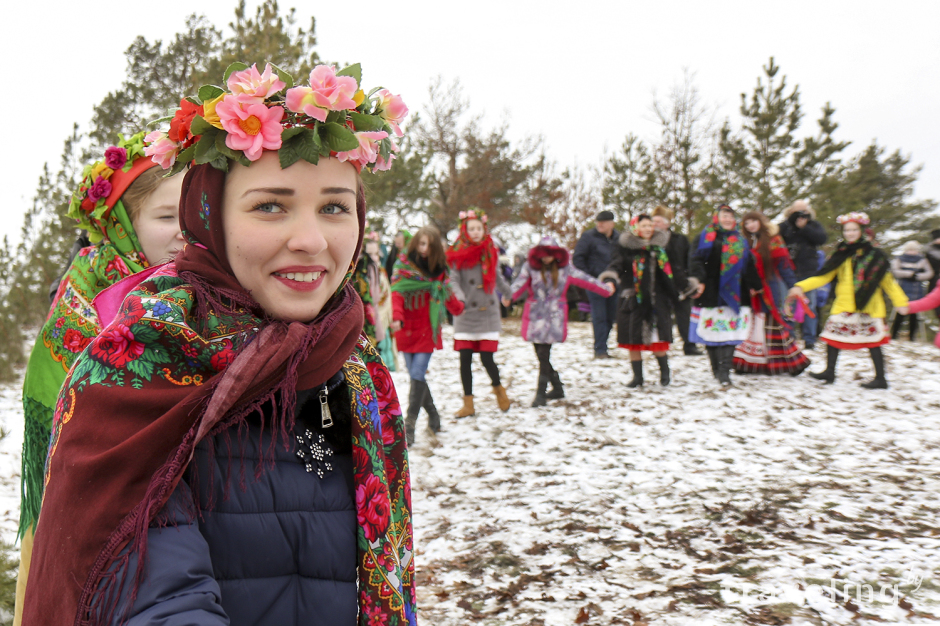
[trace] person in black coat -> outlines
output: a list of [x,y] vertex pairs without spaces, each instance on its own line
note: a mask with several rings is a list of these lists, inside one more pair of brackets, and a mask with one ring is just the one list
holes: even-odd
[[[815,212],[805,201],[796,201],[784,213],[785,219],[780,225],[780,234],[786,244],[795,267],[796,280],[800,281],[815,275],[818,271],[817,249],[826,243],[827,235],[824,228],[815,218]],[[818,320],[814,317],[806,317],[802,325],[802,335],[806,349],[812,349],[815,343],[818,329]],[[817,309],[816,293],[811,292],[806,295],[812,308]]]
[[665,247],[669,239],[668,233],[654,229],[651,218],[644,214],[631,219],[630,229],[622,234],[613,248],[609,268],[598,277],[619,287],[620,295],[617,317],[617,334],[619,346],[629,350],[634,377],[627,387],[643,386],[642,351],[652,351],[659,362],[662,386],[670,383],[670,373],[667,354],[672,335],[672,312],[679,301],[679,293],[689,288],[687,276],[682,266],[672,264]]
[[[664,246],[673,269],[680,268],[683,274],[688,275],[690,246],[689,242],[685,235],[674,231],[670,228],[674,213],[672,209],[660,205],[655,207],[651,214],[653,225],[656,230],[665,232],[668,236],[668,243]],[[694,342],[689,341],[689,329],[692,304],[691,299],[682,299],[677,304],[674,311],[675,322],[684,343],[683,349],[685,355],[697,356],[702,354]]]
[[[578,269],[595,278],[607,268],[610,262],[612,246],[620,234],[614,227],[614,214],[606,210],[598,213],[595,222],[596,226],[583,234],[577,243],[571,263]],[[591,307],[591,318],[594,334],[594,346],[595,358],[608,358],[607,341],[615,320],[617,299],[588,292],[588,297]]]

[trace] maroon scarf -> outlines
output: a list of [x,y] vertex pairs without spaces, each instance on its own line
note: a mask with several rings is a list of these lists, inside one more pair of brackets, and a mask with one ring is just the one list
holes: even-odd
[[[176,287],[180,302],[190,303],[186,347],[204,356],[187,371],[155,372],[137,387],[127,370],[120,384],[98,385],[88,373],[98,362],[123,365],[138,355],[130,328],[139,329],[144,310],[135,311],[127,299],[120,314],[82,355],[66,381],[58,401],[46,477],[47,484],[35,541],[24,607],[24,625],[107,623],[113,616],[119,591],[129,575],[132,579],[131,602],[140,584],[143,568],[130,572],[129,555],[136,554],[142,564],[146,556],[147,530],[179,482],[199,440],[242,423],[264,403],[272,400],[277,408],[267,427],[279,434],[274,439],[286,443],[294,417],[296,390],[320,386],[339,370],[354,349],[363,324],[363,307],[348,278],[312,323],[288,323],[260,317],[261,307],[239,286],[226,259],[221,215],[221,203],[225,174],[208,165],[194,166],[185,177],[179,217],[188,243],[175,263],[183,284]],[[153,296],[162,273],[158,270],[133,293]],[[209,317],[226,320],[226,342],[209,342],[220,331],[208,327]],[[355,258],[362,244],[366,208],[360,191],[357,207],[360,230]],[[131,551],[120,554],[129,543]]]

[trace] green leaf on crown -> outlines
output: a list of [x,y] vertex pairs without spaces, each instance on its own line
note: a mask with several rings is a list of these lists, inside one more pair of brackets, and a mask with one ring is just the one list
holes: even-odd
[[278,151],[278,157],[280,162],[280,166],[282,169],[286,168],[295,163],[300,159],[300,155],[295,145],[297,141],[295,137],[284,140],[282,134],[282,143],[281,147]]
[[218,97],[226,92],[221,88],[214,85],[204,85],[198,89],[198,97],[203,103]]
[[227,82],[231,74],[237,71],[247,70],[250,67],[246,64],[241,62],[235,62],[228,66],[224,74],[223,82]]
[[304,132],[298,134],[295,140],[300,157],[306,161],[315,165],[317,164],[322,150],[322,146],[320,138],[314,130],[304,128]]
[[359,143],[353,132],[338,124],[334,123],[319,124],[320,133],[323,144],[333,152],[341,152],[351,150],[358,149]]
[[197,97],[193,96],[186,96],[185,100],[197,106],[202,104],[202,103]]
[[359,113],[351,112],[350,116],[357,131],[378,131],[383,130],[385,126],[385,122],[381,117],[373,115],[368,115]]
[[147,126],[153,126],[167,122],[171,121],[175,116],[165,116],[147,123]]
[[344,68],[336,73],[336,76],[348,76],[352,77],[356,80],[357,86],[361,84],[361,64],[357,63]]
[[273,64],[271,64],[272,69],[277,73],[279,79],[285,83],[285,89],[291,89],[294,85],[294,80],[292,76],[288,73],[277,66]]
[[196,164],[202,164],[214,161],[221,156],[223,156],[217,148],[214,135],[219,132],[218,129],[213,129],[216,133],[208,133],[203,134],[201,139],[196,143],[195,160]]
[[284,130],[281,136],[282,141],[286,141],[299,134],[309,129],[302,127],[292,127]]
[[203,135],[218,129],[207,122],[202,116],[197,115],[192,118],[190,130],[193,135]]
[[175,163],[169,171],[168,176],[172,176],[181,172],[193,161],[196,149],[196,145],[192,145],[184,150],[178,155]]

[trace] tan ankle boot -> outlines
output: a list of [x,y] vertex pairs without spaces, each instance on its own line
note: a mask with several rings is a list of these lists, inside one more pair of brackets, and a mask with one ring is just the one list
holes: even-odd
[[493,387],[493,391],[496,396],[498,405],[500,409],[504,412],[508,411],[511,405],[511,400],[509,399],[505,389],[502,385],[498,385]]
[[455,413],[455,417],[460,418],[476,415],[475,414],[473,399],[473,395],[463,396],[463,407]]

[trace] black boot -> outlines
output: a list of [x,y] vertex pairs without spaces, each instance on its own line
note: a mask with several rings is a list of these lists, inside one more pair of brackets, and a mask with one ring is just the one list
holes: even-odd
[[626,385],[629,388],[635,388],[643,385],[643,364],[641,359],[636,361],[630,361],[634,376],[632,381]]
[[730,372],[732,365],[735,346],[719,346],[717,353],[717,377],[722,387],[729,387],[732,383],[730,376]]
[[892,323],[891,334],[891,339],[896,341],[900,331],[901,327],[903,323],[905,316],[896,313]]
[[668,362],[668,356],[662,356],[660,357],[656,357],[660,368],[661,377],[660,378],[662,386],[668,386],[670,382],[670,370]]
[[534,399],[531,405],[533,407],[541,407],[547,405],[546,396],[546,390],[549,383],[549,377],[545,375],[539,375],[537,391]]
[[565,397],[563,386],[560,380],[560,378],[557,372],[553,370],[550,376],[551,390],[546,395],[546,399],[560,399]]
[[424,387],[424,395],[422,405],[428,416],[428,427],[431,432],[436,433],[440,432],[441,428],[441,424],[440,415],[436,408],[429,388],[425,380],[421,382]]
[[867,383],[860,385],[864,388],[869,389],[888,389],[888,384],[885,375],[885,369],[883,353],[880,347],[870,348],[870,355],[874,365],[876,373],[875,379]]
[[839,353],[838,349],[830,345],[827,345],[827,367],[825,371],[819,373],[811,372],[809,374],[813,379],[822,380],[827,384],[832,384],[835,380],[835,373],[836,365]]
[[684,355],[691,356],[700,356],[703,354],[694,343],[686,342],[684,344],[683,351]]
[[709,357],[711,369],[714,377],[717,378],[718,374],[718,355],[720,347],[716,346],[707,346],[706,349]]
[[409,446],[414,444],[415,438],[415,432],[418,415],[423,403],[426,386],[425,382],[412,379],[409,394],[409,404],[405,419],[406,439]]

